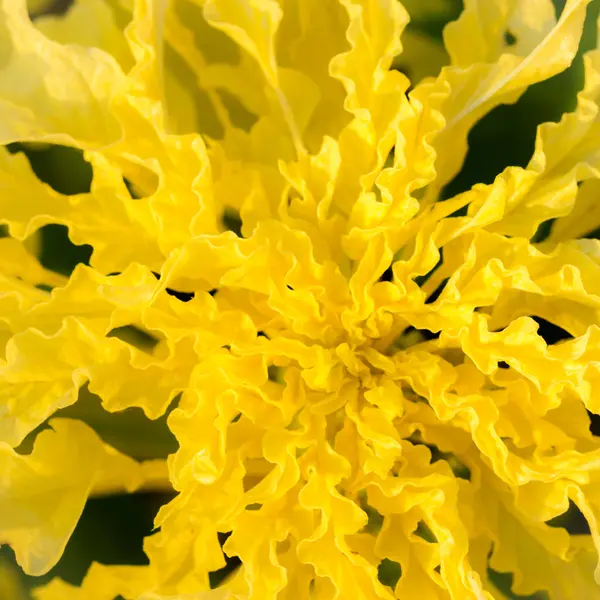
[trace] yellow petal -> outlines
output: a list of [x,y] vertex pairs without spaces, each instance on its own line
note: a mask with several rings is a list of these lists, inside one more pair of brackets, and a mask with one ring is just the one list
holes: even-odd
[[329,65],[332,59],[347,49],[346,31],[348,24],[348,15],[341,3],[333,3],[324,11],[320,0],[286,0],[283,5],[283,15],[277,39],[277,56],[281,65],[303,74],[318,88],[318,102],[303,137],[310,152],[316,152],[321,145],[323,136],[337,137],[341,129],[350,120],[350,115],[342,110],[345,93],[342,83],[329,74]]
[[[512,572],[514,576],[512,591],[520,595],[527,595],[543,590],[547,591],[552,600],[575,600],[582,597],[593,597],[597,595],[598,585],[594,579],[594,561],[589,546],[569,552],[569,536],[564,529],[551,528],[543,523],[527,522],[511,504],[508,496],[503,496],[491,491],[491,486],[484,484],[488,493],[482,488],[477,506],[480,517],[490,529],[491,536],[495,543],[490,559],[490,567],[501,572]],[[548,573],[552,573],[552,577],[548,577]]]
[[[88,331],[73,320],[66,321],[63,328],[53,336],[47,337],[35,330],[29,330],[15,336],[8,342],[6,350],[7,361],[0,367],[0,386],[3,409],[0,421],[0,439],[14,446],[18,445],[26,435],[57,410],[76,402],[78,389],[85,382],[85,375],[76,368],[87,364],[94,364],[97,357],[103,354],[107,356],[115,351],[114,344],[105,344],[100,348],[90,339]],[[40,370],[42,363],[45,367]]]
[[28,250],[24,244],[15,239],[6,237],[7,238],[0,238],[0,270],[4,276],[13,277],[17,277],[21,280],[33,286],[38,286],[43,285],[51,287],[62,286],[66,281],[65,277],[42,267],[35,257]]
[[[11,234],[19,240],[31,235],[39,228],[49,223],[59,223],[67,226],[72,240],[77,244],[91,244],[95,249],[90,263],[107,273],[124,269],[133,261],[145,263],[151,268],[158,269],[162,255],[154,237],[156,230],[148,199],[141,199],[133,203],[124,183],[121,173],[98,153],[91,157],[94,171],[91,193],[66,196],[58,193],[39,180],[32,171],[27,159],[22,153],[11,154],[2,148],[0,152],[0,188],[3,193],[0,203],[1,221],[7,223]],[[115,247],[115,241],[119,239],[119,251]]]
[[120,566],[105,565],[97,563],[92,563],[82,582],[81,586],[75,586],[55,578],[45,585],[33,588],[33,597],[37,600],[62,600],[66,598],[74,600],[106,600],[114,598],[120,594],[127,598],[138,599],[148,586],[152,585],[152,573],[148,567]]
[[150,99],[160,102],[165,106],[164,93],[163,52],[164,25],[166,6],[166,0],[160,0],[152,2],[144,0],[133,0],[133,18],[126,30],[126,37],[135,58],[136,63],[128,79],[133,93],[143,95],[145,100]]
[[296,114],[284,88],[278,68],[275,47],[275,35],[282,17],[282,12],[278,3],[273,0],[260,0],[250,5],[241,0],[207,0],[204,4],[204,16],[211,25],[225,32],[256,60],[273,95],[273,101],[280,109],[282,118],[287,127],[296,151],[300,155],[305,152]]
[[342,131],[339,138],[341,164],[332,204],[347,214],[362,192],[370,192],[379,171],[383,166],[395,141],[399,122],[406,114],[406,99],[404,93],[408,86],[408,80],[397,72],[389,70],[392,60],[401,50],[400,36],[408,21],[408,16],[399,3],[390,0],[382,3],[368,0],[357,2],[349,0],[342,2],[349,15],[347,37],[352,49],[335,57],[331,63],[331,74],[342,82],[347,91],[343,107],[354,116],[354,120]]
[[[467,0],[463,11],[458,19],[447,26],[444,32],[444,40],[453,64],[464,68],[479,62],[489,63],[497,61],[503,53],[509,52],[524,56],[533,50],[538,43],[547,35],[556,23],[555,10],[551,0],[532,0],[528,3],[517,0],[493,0],[488,2],[477,0]],[[506,37],[507,32],[517,38],[509,47]],[[469,43],[464,35],[468,32]],[[527,50],[523,51],[526,45]]]
[[591,233],[600,226],[600,202],[598,202],[600,195],[600,180],[596,179],[585,180],[578,190],[573,210],[566,216],[557,220],[553,225],[548,241],[551,242],[558,242],[580,238],[587,234]]
[[4,443],[0,448],[3,475],[1,500],[3,516],[0,520],[0,537],[3,542],[11,545],[21,568],[30,575],[40,575],[46,573],[59,559],[69,538],[73,531],[93,486],[107,477],[123,481],[130,491],[142,483],[138,463],[102,443],[92,430],[79,421],[57,419],[51,422],[52,430],[43,431],[37,438],[31,455],[19,455]]
[[[470,129],[478,119],[499,104],[515,102],[528,86],[552,76],[569,66],[576,53],[589,0],[568,0],[556,25],[550,29],[545,24],[548,19],[550,1],[546,0],[535,0],[532,7],[530,0],[474,0],[466,6],[462,18],[448,26],[445,36],[447,48],[454,64],[443,70],[436,82],[424,81],[420,92],[432,100],[446,121],[444,129],[436,138],[435,147],[438,154],[436,165],[438,176],[434,190],[429,192],[432,196],[459,171],[467,150],[467,136]],[[526,42],[519,49],[522,54],[504,51],[504,33],[509,25],[512,12],[508,9],[511,4],[525,14],[525,10],[534,9],[542,24],[539,29],[522,27]],[[471,33],[479,31],[482,39],[479,44],[472,43]],[[482,55],[472,56],[473,52],[480,53],[482,48],[488,48]],[[477,57],[477,62],[470,62]]]
[[[16,141],[45,141],[89,148],[105,146],[117,140],[121,134],[121,128],[109,109],[111,99],[123,84],[123,73],[113,58],[100,50],[88,50],[74,46],[63,46],[47,39],[29,21],[24,0],[4,0],[0,6],[1,21],[0,28],[0,82],[0,145]],[[29,74],[26,81],[21,75],[25,71]]]
[[275,57],[274,38],[282,13],[277,3],[272,0],[260,0],[249,7],[239,0],[207,0],[204,4],[204,13],[207,21],[225,32],[256,59],[266,77],[268,83],[274,87],[278,85],[277,65]]
[[98,48],[113,56],[125,73],[133,66],[133,57],[117,21],[118,16],[115,11],[106,0],[92,0],[87,2],[76,1],[65,15],[43,15],[35,20],[35,25],[47,38],[61,44],[77,44],[81,46]]

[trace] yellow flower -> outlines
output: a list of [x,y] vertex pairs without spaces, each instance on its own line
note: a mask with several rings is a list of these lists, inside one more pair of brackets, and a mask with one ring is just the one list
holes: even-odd
[[[565,69],[576,55],[589,0],[568,0],[558,19],[551,0],[466,0],[463,13],[444,30],[445,50],[409,31],[406,55],[401,44],[410,12],[444,14],[445,2],[375,0],[80,0],[63,16],[44,16],[30,22],[24,0],[0,0],[0,144],[58,144],[82,149],[93,173],[90,192],[65,196],[39,180],[24,153],[0,147],[0,221],[11,235],[0,240],[0,542],[11,545],[24,572],[41,576],[57,563],[90,495],[158,486],[178,493],[155,518],[158,531],[144,540],[149,566],[92,566],[80,589],[56,579],[35,591],[38,600],[156,600],[501,599],[492,573],[511,572],[516,595],[545,591],[552,600],[600,599],[600,441],[590,433],[588,412],[600,414],[600,241],[583,237],[600,225],[600,48],[585,55],[585,84],[574,111],[538,129],[534,155],[526,167],[509,167],[493,181],[441,202],[441,192],[463,166],[470,128],[495,106],[515,102],[528,87]],[[81,420],[50,417],[62,408],[91,401],[81,388],[99,396],[108,413],[138,407],[155,420],[177,399],[167,422],[180,447],[166,460],[139,462],[112,448]],[[31,236],[48,223],[66,225],[73,243],[93,246],[89,267],[80,263],[68,278],[41,266]],[[583,513],[592,535],[573,535],[548,523],[572,507]],[[242,563],[216,590],[209,575],[225,566],[224,553]],[[570,339],[548,344],[537,329],[544,320],[564,330]],[[551,234],[541,243],[531,241],[541,225],[552,222]],[[21,443],[38,433],[29,455]],[[152,344],[124,334],[143,331]],[[414,80],[390,68],[395,60]]]

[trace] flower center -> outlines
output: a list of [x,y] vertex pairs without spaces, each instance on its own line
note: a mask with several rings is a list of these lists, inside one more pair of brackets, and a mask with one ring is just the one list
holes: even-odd
[[392,376],[396,370],[392,359],[384,355],[371,346],[365,344],[353,349],[348,343],[341,343],[335,349],[335,353],[340,362],[345,368],[347,374],[359,380],[361,387],[370,389],[376,387],[382,376],[383,375]]

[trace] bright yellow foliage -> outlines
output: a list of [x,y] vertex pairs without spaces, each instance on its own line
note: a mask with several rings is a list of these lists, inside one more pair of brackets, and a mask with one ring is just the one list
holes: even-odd
[[[11,236],[0,240],[0,543],[10,543],[24,572],[40,576],[57,563],[89,496],[158,485],[178,492],[156,517],[158,531],[144,541],[149,567],[93,565],[80,589],[56,579],[34,593],[39,600],[289,600],[365,599],[476,600],[504,598],[488,577],[489,569],[513,574],[516,595],[545,590],[551,600],[600,599],[600,441],[589,432],[589,411],[600,415],[600,241],[582,238],[600,225],[600,47],[585,55],[585,83],[574,112],[539,128],[534,156],[525,168],[508,168],[493,181],[442,202],[439,193],[463,166],[470,128],[495,106],[515,102],[528,87],[567,68],[576,54],[589,0],[569,0],[557,19],[551,0],[465,0],[463,14],[444,31],[445,52],[408,31],[406,64],[419,83],[390,68],[403,51],[403,34],[411,15],[445,14],[445,3],[389,0],[77,0],[67,14],[29,20],[25,0],[0,0],[0,220]],[[165,462],[139,463],[108,446],[82,421],[49,417],[75,402],[83,385],[100,397],[107,412],[140,406],[149,418],[158,418],[179,397],[168,423],[180,449]],[[82,149],[94,173],[90,193],[63,196],[38,179],[24,154],[2,147],[15,142],[60,144]],[[35,231],[49,223],[67,225],[72,242],[93,246],[91,262],[65,278],[42,267],[33,254]],[[575,503],[589,524],[592,536],[575,536],[546,523],[569,509]],[[226,565],[222,554],[240,557],[242,566],[217,589],[210,590],[209,574]],[[547,345],[533,316],[565,329],[572,339]],[[133,325],[157,339],[152,349],[110,334]],[[554,218],[551,234],[542,244],[531,241],[539,226]],[[394,564],[401,575],[393,585],[377,575]],[[20,444],[47,421],[27,455]],[[230,216],[240,216],[241,231],[227,231]],[[231,533],[221,551],[217,533]],[[186,303],[173,290],[193,295]]]

